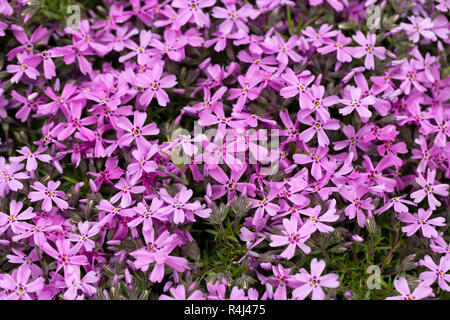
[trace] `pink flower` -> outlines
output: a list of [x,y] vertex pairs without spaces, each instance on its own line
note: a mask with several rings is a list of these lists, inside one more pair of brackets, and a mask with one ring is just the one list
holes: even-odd
[[314,231],[318,230],[323,233],[327,233],[332,232],[334,228],[325,224],[324,222],[333,222],[339,220],[339,215],[336,215],[336,200],[333,198],[329,204],[327,211],[324,214],[320,215],[321,208],[320,206],[316,206],[312,208],[303,209],[298,212],[309,217],[305,224],[312,224],[314,227]]
[[67,286],[67,290],[65,292],[63,296],[65,300],[75,300],[78,294],[78,291],[81,290],[85,294],[90,297],[96,294],[97,290],[95,285],[99,281],[99,277],[97,275],[95,271],[91,271],[87,272],[85,276],[81,280],[80,276],[80,272],[79,268],[75,268],[74,272],[70,273],[70,275],[65,278],[65,282]]
[[11,83],[17,83],[21,79],[24,74],[28,76],[31,79],[36,80],[40,73],[35,69],[39,62],[40,61],[36,61],[33,57],[28,57],[22,54],[18,54],[17,57],[18,61],[18,65],[11,65],[11,64],[7,66],[7,73],[14,73],[14,76],[10,79]]
[[7,194],[10,190],[13,191],[17,191],[23,188],[23,184],[17,180],[27,179],[30,177],[24,172],[16,172],[23,169],[24,165],[19,163],[2,164],[0,157],[0,169],[1,173],[0,178],[0,196]]
[[88,265],[89,263],[85,255],[76,255],[79,249],[79,248],[71,246],[71,242],[67,239],[57,239],[55,243],[57,250],[54,249],[48,242],[44,243],[42,247],[43,251],[57,261],[56,273],[63,267],[64,267],[65,276],[67,277],[76,270],[79,266],[84,265]]
[[169,205],[160,209],[160,213],[166,215],[173,213],[173,223],[178,224],[185,222],[186,210],[194,211],[200,209],[201,204],[197,201],[193,203],[187,203],[193,194],[192,190],[188,189],[183,185],[174,198],[169,195],[166,189],[161,189],[160,193],[161,198]]
[[307,26],[303,31],[302,29],[302,34],[306,36],[308,42],[311,42],[312,46],[319,48],[320,47],[325,43],[330,41],[332,37],[336,36],[339,32],[335,30],[329,31],[334,27],[327,24],[322,24],[317,32],[310,26]]
[[306,143],[308,142],[317,134],[318,145],[321,147],[325,147],[329,145],[330,141],[324,130],[338,130],[340,127],[339,120],[335,119],[330,119],[326,121],[321,121],[317,115],[315,121],[311,116],[307,116],[307,117],[299,121],[312,127],[303,131],[299,134],[299,138]]
[[300,108],[303,109],[308,108],[310,105],[307,94],[307,88],[310,83],[314,80],[314,75],[311,75],[311,72],[307,70],[304,71],[297,76],[291,68],[286,68],[284,74],[282,74],[282,78],[287,82],[287,86],[282,88],[280,91],[280,95],[284,98],[289,98],[298,95],[298,99]]
[[139,46],[133,42],[130,42],[128,47],[133,51],[119,58],[119,62],[122,63],[137,55],[137,61],[139,65],[143,66],[148,64],[151,62],[151,58],[147,52],[147,48],[151,41],[153,35],[151,31],[141,30],[140,35],[140,44]]
[[175,288],[170,288],[170,293],[172,294],[173,298],[169,296],[164,294],[160,295],[159,300],[206,300],[202,291],[198,290],[192,291],[188,297],[187,294],[185,287],[181,284],[180,284]]
[[213,6],[217,0],[172,0],[172,6],[176,8],[180,8],[179,17],[179,24],[183,25],[191,20],[194,20],[198,27],[209,27],[210,23],[208,15],[204,13],[201,9]]
[[342,32],[339,32],[336,41],[332,41],[324,46],[317,49],[318,52],[323,55],[323,54],[327,54],[336,51],[337,53],[337,57],[338,61],[343,62],[350,62],[352,61],[351,50],[353,50],[349,47],[345,47],[351,42],[351,38],[348,38],[343,35]]
[[42,206],[42,210],[49,212],[53,208],[52,203],[53,201],[57,206],[57,207],[63,210],[69,207],[68,203],[64,200],[65,198],[65,192],[56,190],[60,185],[61,181],[54,182],[50,180],[47,187],[40,182],[36,180],[31,186],[35,191],[29,192],[28,197],[32,203],[43,199]]
[[235,26],[237,30],[241,30],[245,33],[249,33],[249,29],[246,23],[249,17],[253,16],[252,8],[252,4],[246,4],[240,8],[241,9],[236,10],[236,6],[233,2],[228,5],[225,5],[226,9],[221,7],[214,7],[212,10],[212,16],[219,19],[225,19],[219,26],[219,30],[225,34],[231,33],[233,26]]
[[297,280],[303,283],[298,288],[294,289],[292,294],[294,298],[301,300],[305,299],[312,291],[312,300],[325,300],[325,294],[322,287],[329,288],[336,288],[339,286],[338,275],[333,273],[329,274],[323,275],[322,274],[326,266],[324,259],[319,261],[315,258],[311,260],[311,273],[309,273],[303,268],[300,269],[300,273],[295,276]]
[[119,181],[114,187],[121,190],[117,193],[110,199],[111,203],[115,203],[119,200],[121,200],[120,205],[123,208],[127,208],[131,204],[132,200],[131,194],[138,194],[142,193],[146,190],[144,186],[136,186],[137,181],[132,180],[130,175],[126,175],[126,179],[122,178]]
[[131,214],[136,217],[131,221],[128,224],[129,227],[136,227],[142,223],[143,227],[142,227],[144,231],[152,230],[153,226],[153,219],[156,219],[160,221],[167,221],[167,213],[162,212],[164,201],[158,198],[159,197],[154,197],[151,202],[150,206],[144,202],[139,202],[136,207],[131,209],[127,209],[131,217]]
[[363,122],[367,122],[372,115],[372,112],[368,108],[369,105],[374,105],[375,101],[374,97],[370,95],[362,98],[362,92],[361,88],[357,87],[349,86],[350,95],[344,96],[344,99],[340,99],[340,103],[341,103],[347,106],[338,110],[343,115],[347,115],[356,110],[358,114]]
[[426,285],[430,286],[438,279],[438,284],[441,289],[448,292],[450,291],[450,287],[447,282],[450,282],[450,275],[446,273],[450,268],[450,260],[445,258],[446,257],[441,257],[440,261],[439,266],[435,263],[429,255],[426,255],[423,260],[419,260],[419,264],[428,268],[431,271],[425,271],[420,274],[419,279],[423,281]]
[[290,219],[283,219],[283,224],[284,230],[282,230],[283,235],[279,235],[271,234],[270,236],[271,242],[268,244],[272,247],[275,247],[288,245],[286,249],[281,253],[281,257],[285,258],[289,260],[295,255],[296,246],[298,247],[307,254],[312,250],[305,243],[309,238],[315,229],[313,225],[309,224],[305,224],[299,228],[297,219],[293,214]]
[[[95,247],[95,242],[89,238],[93,237],[100,232],[100,228],[99,224],[95,223],[90,229],[91,222],[90,224],[88,220],[84,222],[78,222],[78,228],[79,234],[71,233],[68,235],[68,239],[73,242],[76,242],[74,248],[81,249],[83,246],[87,252],[91,252]],[[79,252],[75,249],[74,250],[75,252]]]
[[36,159],[37,159],[43,162],[49,163],[52,159],[51,155],[45,154],[39,154],[41,153],[47,149],[46,147],[39,147],[35,152],[31,152],[31,151],[27,146],[23,147],[20,150],[16,151],[24,156],[10,157],[9,159],[13,162],[21,162],[27,159],[26,168],[27,171],[32,171],[36,170],[37,166],[37,162]]
[[17,269],[13,271],[12,276],[8,274],[2,274],[2,278],[0,278],[0,287],[6,291],[6,300],[32,300],[32,297],[34,297],[34,293],[39,291],[43,288],[45,280],[41,277],[37,278],[30,282],[31,271],[28,265],[24,264]]
[[362,198],[365,194],[369,192],[368,188],[356,186],[343,187],[339,191],[340,195],[345,199],[351,202],[351,204],[345,208],[344,212],[348,217],[350,219],[357,217],[357,222],[360,227],[364,227],[366,222],[366,218],[365,214],[363,210],[367,210],[368,217],[370,218],[372,214],[371,211],[376,207],[371,203],[373,198],[369,197],[363,200]]
[[140,269],[145,272],[149,269],[150,265],[154,263],[153,271],[149,275],[149,281],[161,283],[164,276],[164,269],[165,263],[177,272],[183,272],[188,269],[188,261],[184,258],[176,256],[171,256],[169,255],[175,248],[178,244],[177,234],[170,235],[168,231],[160,233],[159,237],[155,239],[155,234],[152,228],[150,230],[142,232],[145,239],[146,246],[131,252],[130,255],[135,258],[134,265],[137,269]]
[[416,177],[416,182],[423,188],[412,193],[411,194],[411,198],[413,198],[415,203],[420,203],[427,195],[429,207],[432,211],[442,204],[435,198],[434,194],[440,195],[446,198],[449,194],[447,190],[450,186],[447,184],[434,184],[436,174],[436,170],[427,169],[427,179],[425,180],[420,171],[418,177]]
[[137,86],[141,87],[146,89],[139,99],[139,103],[145,107],[149,105],[154,97],[156,96],[157,101],[160,106],[165,107],[170,100],[167,94],[164,89],[170,88],[174,87],[177,83],[176,76],[172,75],[168,75],[162,78],[163,68],[164,62],[155,64],[151,72],[142,73],[136,76],[135,82]]
[[21,213],[19,213],[23,207],[23,202],[19,201],[19,203],[12,199],[9,205],[10,209],[9,212],[9,216],[2,212],[0,212],[0,235],[3,234],[9,227],[16,234],[21,234],[24,230],[24,226],[27,224],[22,221],[32,219],[36,215],[32,207],[29,207]]
[[126,130],[124,134],[120,135],[118,143],[120,147],[129,146],[133,140],[140,150],[145,150],[152,145],[143,137],[149,135],[156,135],[160,132],[155,123],[151,123],[144,126],[145,121],[147,117],[146,113],[135,111],[133,125],[127,117],[121,117],[118,123],[119,128]]
[[419,42],[420,34],[424,37],[433,41],[437,40],[435,33],[431,30],[433,27],[433,23],[430,18],[423,18],[419,16],[410,16],[406,18],[412,23],[410,24],[404,23],[400,23],[400,27],[403,28],[411,41],[415,43]]
[[396,296],[387,297],[386,300],[419,300],[433,295],[433,290],[429,286],[422,282],[416,287],[412,294],[411,294],[409,286],[407,281],[405,277],[401,277],[394,281],[394,288],[402,295]]
[[375,34],[368,33],[366,39],[361,31],[357,31],[357,33],[351,38],[355,41],[362,47],[355,47],[351,49],[351,53],[353,57],[358,58],[362,58],[360,57],[366,56],[365,60],[364,65],[366,69],[374,69],[375,65],[374,60],[374,55],[381,60],[385,60],[385,53],[386,49],[383,47],[375,47],[376,38]]
[[431,209],[425,210],[420,207],[417,214],[403,213],[398,216],[399,220],[403,222],[408,223],[410,225],[402,227],[402,231],[407,233],[407,236],[410,236],[414,234],[420,229],[424,237],[430,238],[439,236],[437,232],[433,226],[445,226],[445,218],[441,217],[437,217],[432,219],[429,219],[432,213]]

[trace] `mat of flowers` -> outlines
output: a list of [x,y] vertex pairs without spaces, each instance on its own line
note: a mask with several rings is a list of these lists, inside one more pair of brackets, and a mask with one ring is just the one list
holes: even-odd
[[98,1],[0,0],[0,299],[118,299],[273,300],[332,299],[450,299],[449,190],[450,173],[450,69],[448,59],[450,2],[443,0],[392,1],[312,0],[164,0]]

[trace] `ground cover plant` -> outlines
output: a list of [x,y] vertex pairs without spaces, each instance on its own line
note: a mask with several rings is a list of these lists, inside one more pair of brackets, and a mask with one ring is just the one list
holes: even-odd
[[300,1],[278,0],[155,0],[107,1],[0,0],[0,295],[0,299],[190,299],[205,300],[402,299],[448,299],[450,289],[449,184],[450,172],[449,43],[448,0],[391,1],[311,0]]

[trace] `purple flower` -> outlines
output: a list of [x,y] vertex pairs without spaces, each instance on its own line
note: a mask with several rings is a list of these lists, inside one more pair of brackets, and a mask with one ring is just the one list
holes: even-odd
[[286,249],[281,253],[281,257],[285,258],[289,260],[295,255],[296,246],[298,247],[307,254],[312,250],[305,243],[314,231],[315,227],[310,224],[306,224],[298,228],[298,221],[293,214],[290,219],[283,219],[283,224],[284,230],[282,230],[283,235],[279,235],[271,234],[270,239],[271,241],[269,245],[272,247],[275,247],[288,245]]
[[414,234],[420,229],[424,237],[430,238],[439,236],[436,230],[433,226],[445,226],[445,218],[441,217],[437,217],[432,219],[429,219],[432,213],[431,209],[426,210],[419,208],[417,214],[403,213],[398,216],[399,220],[403,222],[408,223],[409,225],[402,227],[402,231],[407,233],[407,236],[410,236]]
[[374,69],[375,65],[374,60],[374,55],[381,60],[385,60],[385,53],[386,49],[383,47],[375,47],[376,38],[376,34],[367,33],[367,39],[361,31],[357,31],[355,35],[352,36],[353,40],[357,42],[361,47],[356,47],[351,49],[351,53],[353,57],[358,58],[362,58],[360,57],[366,56],[365,60],[364,65],[366,69]]
[[152,100],[155,96],[160,106],[165,107],[170,100],[167,94],[164,89],[174,87],[177,83],[175,75],[169,75],[161,78],[163,70],[164,63],[156,63],[153,68],[151,72],[147,73],[143,73],[137,76],[136,77],[135,81],[138,86],[146,89],[139,99],[139,103],[145,107],[149,105]]
[[157,197],[153,197],[150,207],[146,202],[139,202],[136,207],[127,210],[132,210],[134,214],[133,213],[133,217],[136,213],[138,215],[131,221],[128,224],[129,227],[136,227],[141,224],[143,225],[142,230],[147,231],[153,229],[153,219],[156,219],[160,221],[167,221],[167,213],[160,212],[165,202]]
[[375,101],[374,97],[370,95],[371,96],[362,97],[362,92],[361,88],[357,87],[350,86],[349,88],[350,94],[345,96],[344,95],[344,99],[340,99],[340,103],[347,105],[343,108],[339,109],[339,113],[343,115],[347,115],[356,110],[358,114],[361,118],[363,122],[367,122],[372,115],[372,112],[368,108],[369,105],[374,105]]
[[447,190],[450,186],[447,184],[434,184],[436,174],[436,170],[427,169],[427,179],[425,180],[420,171],[418,177],[416,177],[416,182],[423,188],[411,193],[411,198],[413,198],[415,203],[420,203],[426,196],[428,199],[429,208],[433,211],[442,204],[435,198],[434,193],[442,196],[447,197],[449,194]]
[[12,276],[8,274],[2,274],[2,277],[0,279],[0,287],[6,291],[5,296],[6,300],[32,300],[32,296],[43,288],[45,280],[41,277],[37,278],[30,282],[31,270],[27,264],[22,265],[12,273]]
[[192,291],[188,297],[187,294],[185,287],[181,284],[174,288],[170,288],[170,293],[172,294],[173,298],[169,296],[164,294],[160,295],[159,300],[206,300],[202,291],[198,290]]
[[161,283],[164,276],[164,269],[165,263],[177,272],[183,272],[187,269],[189,269],[187,265],[188,261],[182,257],[172,256],[169,255],[175,248],[178,244],[177,235],[174,234],[170,235],[168,231],[162,232],[155,240],[155,234],[152,228],[150,230],[142,232],[145,239],[146,246],[131,252],[130,255],[135,258],[134,265],[137,268],[145,272],[149,269],[150,265],[154,263],[153,271],[149,275],[149,281]]
[[387,297],[386,300],[419,300],[433,295],[433,290],[429,286],[422,282],[416,287],[412,294],[411,294],[409,286],[407,281],[405,277],[401,277],[394,281],[394,288],[402,295],[396,296]]
[[125,179],[121,178],[117,184],[114,187],[120,191],[110,198],[111,203],[115,203],[121,199],[120,206],[123,208],[127,208],[131,204],[132,200],[131,194],[141,194],[147,189],[143,186],[136,185],[137,181],[131,179],[131,176],[127,175]]
[[53,182],[55,181],[49,181],[47,187],[40,182],[36,180],[31,187],[36,191],[29,192],[28,197],[32,203],[43,199],[42,206],[42,210],[48,212],[53,208],[52,201],[57,205],[57,207],[63,210],[69,207],[68,203],[64,200],[65,198],[65,192],[56,190],[60,185],[62,181]]
[[297,288],[293,290],[292,294],[295,299],[301,300],[305,299],[312,291],[312,300],[325,300],[325,294],[322,287],[329,288],[336,288],[339,286],[338,275],[333,273],[331,274],[322,275],[323,272],[326,266],[325,260],[318,261],[315,257],[311,262],[311,273],[308,273],[305,268],[300,269],[300,273],[296,274],[295,278],[299,281],[304,283]]
[[172,6],[176,8],[180,8],[179,15],[178,20],[179,18],[178,24],[183,25],[191,20],[194,20],[198,27],[209,27],[210,21],[208,15],[204,13],[201,9],[213,6],[217,0],[172,0]]
[[447,282],[450,282],[450,275],[446,273],[450,268],[450,260],[445,258],[446,257],[441,257],[440,261],[439,266],[435,264],[431,257],[428,255],[426,255],[423,260],[419,261],[419,264],[428,268],[431,271],[425,271],[420,274],[419,279],[423,281],[426,285],[430,286],[438,279],[438,284],[441,289],[448,292],[450,291],[450,287]]
[[31,219],[35,216],[35,212],[33,212],[33,208],[29,207],[21,213],[19,213],[23,207],[23,202],[19,201],[11,200],[10,205],[9,216],[2,212],[0,212],[0,235],[3,234],[9,227],[16,234],[20,234],[24,229],[25,223],[22,221]]
[[151,123],[144,126],[145,121],[147,117],[147,114],[136,111],[134,114],[134,120],[132,124],[129,119],[125,117],[121,117],[119,123],[118,121],[118,126],[126,132],[119,136],[119,145],[122,149],[123,146],[129,146],[133,140],[140,150],[145,150],[152,145],[143,137],[149,135],[156,135],[160,132],[155,123]]
[[188,200],[193,196],[193,191],[183,186],[173,198],[169,195],[166,189],[161,189],[160,193],[161,198],[169,205],[160,209],[160,213],[166,215],[173,214],[173,222],[176,224],[184,223],[186,214],[185,210],[195,211],[194,212],[200,208],[200,203],[196,201],[197,202],[192,203],[188,203]]

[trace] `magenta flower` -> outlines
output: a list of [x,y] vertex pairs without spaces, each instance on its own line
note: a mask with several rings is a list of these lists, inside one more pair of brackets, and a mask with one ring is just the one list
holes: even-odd
[[416,89],[421,92],[425,92],[426,88],[420,83],[428,80],[426,78],[424,74],[417,71],[413,62],[405,59],[403,63],[397,73],[392,76],[394,79],[401,80],[400,88],[406,95],[410,94],[412,85]]
[[23,202],[19,201],[11,200],[9,207],[9,216],[4,213],[0,211],[0,235],[3,234],[9,227],[15,234],[19,234],[23,232],[26,225],[27,224],[22,221],[32,219],[36,215],[32,207],[29,207],[21,213],[19,213],[23,207]]
[[187,296],[186,288],[181,284],[174,288],[170,288],[169,290],[173,297],[173,298],[169,296],[164,294],[160,295],[159,300],[206,300],[203,292],[199,290],[196,290],[192,292]]
[[68,235],[68,239],[73,242],[77,242],[76,243],[73,248],[78,248],[78,250],[74,249],[76,253],[82,246],[87,252],[91,252],[95,246],[95,242],[89,238],[93,237],[100,232],[100,227],[96,222],[90,229],[90,224],[88,220],[84,222],[78,222],[78,228],[79,234],[71,233]]
[[0,287],[6,291],[5,296],[6,300],[32,300],[36,292],[40,291],[43,287],[45,282],[44,278],[40,277],[30,282],[31,270],[27,264],[22,265],[12,273],[12,276],[8,274],[2,274],[2,277],[0,279]]
[[323,176],[323,171],[327,171],[329,167],[329,162],[327,158],[328,151],[329,151],[328,147],[323,147],[319,146],[316,150],[308,151],[308,154],[294,154],[293,159],[296,164],[302,164],[312,163],[311,170],[311,174],[316,180],[320,180]]
[[[219,26],[219,30],[225,34],[231,33],[234,25],[238,31],[239,29],[245,33],[249,33],[249,29],[246,23],[249,17],[253,16],[252,8],[252,4],[246,4],[237,10],[235,3],[230,3],[229,5],[225,5],[226,9],[221,7],[214,7],[212,10],[212,16],[219,19],[225,19]],[[205,0],[206,4],[210,1]]]
[[13,64],[8,65],[6,71],[9,73],[14,73],[14,76],[10,79],[11,83],[17,83],[21,79],[24,74],[31,79],[36,80],[40,73],[37,71],[36,67],[40,61],[36,61],[33,57],[26,56],[22,54],[17,54],[18,63],[17,65],[11,65]]
[[167,94],[164,89],[170,88],[174,87],[177,83],[175,75],[169,75],[161,78],[163,70],[164,63],[156,63],[153,68],[151,72],[141,74],[136,77],[135,82],[138,86],[146,89],[139,99],[139,103],[145,107],[149,105],[155,96],[160,106],[165,107],[170,100]]
[[63,266],[66,277],[75,271],[79,266],[84,265],[88,265],[89,263],[85,255],[76,255],[79,249],[79,248],[71,246],[70,240],[66,239],[57,239],[55,243],[57,250],[54,249],[48,242],[44,243],[42,249],[46,253],[57,261],[57,266],[55,272],[58,272]]
[[28,174],[24,172],[16,172],[23,169],[24,165],[19,163],[14,163],[8,164],[2,163],[1,158],[0,159],[0,169],[1,173],[0,178],[0,195],[4,195],[12,191],[17,191],[23,188],[23,184],[17,180],[27,179],[29,178]]
[[271,234],[270,239],[271,241],[269,245],[272,247],[275,247],[288,245],[286,249],[282,252],[280,256],[289,260],[295,255],[296,246],[297,247],[307,254],[311,251],[310,247],[305,244],[315,229],[313,225],[309,224],[305,224],[299,228],[297,219],[293,214],[290,219],[283,219],[283,224],[284,230],[282,230],[283,235],[279,235]]
[[233,88],[229,89],[229,95],[228,99],[231,100],[238,98],[237,102],[233,107],[233,112],[241,112],[244,107],[244,105],[248,99],[253,100],[257,98],[260,92],[259,87],[258,89],[257,84],[261,82],[261,77],[259,73],[255,73],[254,75],[238,76],[238,81],[241,86],[241,89]]
[[280,95],[284,98],[289,98],[298,95],[299,105],[301,109],[307,108],[310,104],[308,100],[307,94],[307,88],[310,83],[314,80],[314,76],[308,71],[303,71],[298,77],[291,68],[286,68],[284,74],[282,74],[282,78],[287,82],[287,86],[282,88],[280,91]]
[[354,160],[356,160],[358,156],[357,147],[365,152],[369,150],[370,143],[364,142],[363,139],[366,135],[370,129],[370,127],[366,126],[362,128],[356,132],[354,127],[350,125],[344,125],[343,128],[343,132],[348,139],[340,141],[333,141],[334,146],[334,150],[340,151],[347,146],[349,147],[349,152],[353,153],[354,157]]
[[350,94],[345,96],[344,95],[344,99],[340,99],[340,103],[347,105],[343,108],[339,109],[339,113],[343,115],[347,115],[356,110],[358,114],[363,122],[367,122],[372,115],[372,112],[368,108],[369,105],[373,105],[375,102],[374,97],[370,95],[362,98],[362,92],[361,88],[357,87],[350,86],[349,88]]
[[59,209],[63,210],[69,208],[68,204],[65,200],[65,192],[56,190],[60,185],[61,181],[54,182],[50,180],[48,183],[47,187],[40,182],[36,180],[31,186],[35,191],[29,192],[28,197],[32,203],[43,199],[41,207],[43,211],[49,212],[53,207],[52,202],[54,202]]
[[426,196],[428,199],[428,203],[431,210],[433,211],[442,204],[438,201],[434,195],[435,194],[445,197],[447,197],[449,194],[447,190],[450,186],[447,184],[434,184],[436,174],[436,170],[427,169],[427,179],[425,180],[421,172],[418,173],[418,177],[416,177],[416,182],[423,188],[412,193],[411,194],[411,198],[413,198],[415,203],[420,203]]
[[192,20],[194,20],[198,27],[202,28],[203,27],[209,27],[210,21],[208,15],[204,13],[201,9],[213,6],[217,0],[174,0],[171,5],[175,8],[180,8],[179,15],[178,20],[179,18],[178,24],[183,25]]
[[43,275],[43,273],[41,269],[38,265],[33,262],[39,261],[39,257],[38,257],[35,249],[32,250],[28,255],[23,252],[20,250],[12,248],[12,250],[11,248],[13,254],[9,254],[6,256],[8,260],[9,263],[24,265],[30,268],[32,278],[37,278]]
[[332,37],[336,36],[339,32],[335,30],[330,31],[333,27],[333,26],[326,24],[322,24],[317,32],[310,26],[307,26],[303,31],[302,29],[302,34],[306,36],[308,42],[311,42],[312,46],[319,48],[320,47],[325,43],[330,42]]
[[132,198],[131,194],[141,194],[147,189],[143,186],[136,185],[137,181],[131,179],[131,176],[127,175],[125,179],[121,178],[117,184],[114,187],[120,191],[110,198],[111,203],[115,203],[121,199],[120,205],[122,208],[126,208],[132,203]]
[[332,199],[330,203],[326,212],[321,215],[320,216],[321,206],[316,206],[312,208],[303,209],[298,212],[309,217],[305,224],[312,224],[314,227],[314,232],[318,230],[323,233],[327,233],[331,232],[335,229],[323,222],[334,222],[339,219],[339,215],[336,215],[336,200]]
[[151,31],[141,30],[140,35],[140,43],[139,47],[135,42],[128,42],[128,48],[133,51],[119,58],[119,62],[122,63],[137,55],[137,61],[139,65],[143,66],[148,64],[152,61],[147,51],[153,35]]
[[416,206],[416,203],[403,199],[407,196],[405,195],[401,196],[396,196],[392,198],[384,205],[380,208],[375,211],[374,213],[376,214],[380,214],[388,210],[389,209],[393,206],[394,207],[394,211],[398,213],[409,212],[408,208],[405,204]]
[[31,151],[27,146],[23,147],[19,150],[16,151],[24,156],[10,157],[10,161],[19,163],[27,159],[26,166],[26,170],[28,171],[32,171],[36,170],[37,166],[37,162],[36,159],[40,160],[40,161],[48,163],[52,160],[51,156],[47,154],[39,154],[41,153],[47,149],[46,147],[39,147],[35,152],[31,152]]
[[372,198],[370,197],[363,199],[362,198],[365,194],[369,192],[368,188],[357,186],[350,187],[342,187],[339,191],[340,195],[345,199],[352,203],[343,210],[349,219],[354,219],[356,215],[358,224],[360,227],[364,227],[366,222],[366,217],[363,209],[367,211],[368,218],[370,218],[372,214],[371,211],[376,208],[372,203]]
[[312,291],[312,300],[325,300],[325,293],[321,287],[330,288],[336,288],[339,286],[338,275],[333,273],[329,274],[323,275],[322,274],[326,266],[324,259],[319,261],[315,258],[311,260],[310,268],[311,272],[309,273],[303,268],[300,269],[300,273],[296,274],[295,277],[298,281],[304,283],[297,288],[293,290],[292,294],[295,299],[300,300],[305,299]]
[[386,49],[383,47],[375,47],[376,38],[376,34],[367,33],[367,39],[361,31],[357,31],[355,35],[352,36],[353,40],[357,42],[361,47],[355,47],[351,49],[351,53],[353,57],[358,58],[365,56],[365,60],[364,65],[366,69],[374,69],[375,65],[374,60],[374,55],[381,60],[385,60],[385,53]]
[[150,206],[144,202],[139,202],[136,207],[127,210],[132,210],[134,214],[138,215],[131,221],[128,224],[129,227],[136,227],[142,223],[143,227],[141,228],[145,231],[151,230],[153,227],[153,219],[156,219],[160,221],[167,221],[166,213],[161,212],[163,207],[164,201],[156,197],[154,197],[151,202]]
[[132,152],[133,158],[138,162],[133,162],[128,165],[127,170],[130,175],[132,175],[134,180],[138,180],[142,175],[144,173],[148,173],[156,171],[158,167],[157,163],[151,160],[150,160],[158,151],[158,147],[155,143],[150,149],[146,151],[142,151],[137,149]]
[[302,282],[298,281],[294,275],[291,275],[291,268],[284,268],[280,263],[276,266],[272,266],[272,270],[274,277],[267,278],[266,280],[262,281],[262,284],[266,283],[270,283],[272,286],[277,288],[273,296],[274,300],[287,300],[287,287],[295,288],[302,284]]
[[134,120],[132,124],[129,119],[125,117],[121,117],[118,125],[121,129],[125,130],[125,133],[119,136],[119,145],[121,148],[125,146],[129,146],[133,140],[140,150],[145,150],[152,145],[143,137],[149,135],[156,135],[160,132],[155,123],[151,123],[144,126],[145,121],[147,117],[147,114],[136,111],[134,114]]
[[425,210],[420,207],[417,214],[403,213],[398,216],[399,220],[403,222],[408,223],[410,225],[402,227],[402,231],[407,233],[407,236],[410,236],[414,234],[420,229],[424,237],[430,238],[439,236],[437,232],[433,226],[445,226],[445,218],[441,217],[437,217],[432,219],[429,219],[432,213],[431,209]]
[[431,30],[433,27],[433,23],[430,18],[424,18],[417,16],[411,16],[407,19],[411,22],[410,24],[404,23],[400,23],[400,28],[403,28],[411,41],[417,43],[421,35],[425,38],[430,39],[433,41],[436,41],[436,37],[435,33]]
[[336,104],[340,101],[337,96],[329,96],[324,98],[325,87],[313,85],[310,89],[306,94],[306,98],[301,106],[302,110],[297,113],[297,119],[301,121],[304,118],[314,112],[322,121],[327,122],[330,118],[328,107]]
[[396,296],[387,297],[386,300],[419,300],[433,295],[433,290],[429,286],[422,282],[416,287],[412,294],[411,293],[407,280],[403,277],[401,277],[394,281],[394,288],[402,295]]
[[325,147],[329,145],[330,141],[324,130],[338,130],[340,127],[339,120],[335,119],[330,119],[326,121],[322,121],[316,115],[316,121],[310,116],[306,117],[299,121],[306,124],[312,127],[303,131],[299,134],[299,138],[306,143],[310,141],[317,134],[318,145],[321,147]]
[[177,272],[183,272],[188,269],[188,262],[185,258],[169,255],[178,244],[178,240],[177,235],[174,234],[170,235],[168,231],[162,232],[155,240],[155,234],[152,228],[150,230],[142,232],[145,239],[146,246],[131,252],[130,255],[135,258],[134,265],[137,268],[145,272],[149,269],[150,265],[154,263],[153,271],[149,275],[149,281],[161,283],[164,276],[164,268],[166,264]]
[[94,286],[99,280],[99,278],[95,272],[96,271],[91,271],[87,272],[85,276],[80,280],[80,269],[75,269],[70,275],[65,278],[66,286],[67,284],[67,289],[63,296],[65,300],[75,300],[78,294],[79,289],[84,294],[91,297],[91,296],[95,295],[96,291],[96,287]]
[[438,284],[441,289],[448,292],[450,291],[450,287],[448,281],[450,284],[450,275],[447,273],[450,268],[450,260],[445,258],[446,257],[441,257],[440,261],[439,266],[435,263],[429,255],[426,255],[423,260],[419,260],[419,264],[428,268],[431,271],[425,271],[420,274],[419,279],[423,281],[426,285],[430,286],[438,279]]
[[174,197],[172,197],[169,195],[166,189],[161,189],[159,193],[161,198],[169,205],[160,209],[160,213],[166,215],[173,214],[173,223],[178,224],[185,222],[186,210],[195,211],[199,209],[201,205],[197,201],[193,203],[187,203],[193,194],[193,190],[187,189],[184,185]]
[[14,59],[17,55],[22,54],[25,56],[29,56],[33,55],[34,44],[39,41],[48,33],[48,29],[41,25],[36,28],[33,33],[30,39],[28,37],[23,27],[16,25],[11,25],[11,28],[17,41],[19,41],[22,45],[15,48],[9,51],[7,55],[7,60],[10,61]]
[[351,62],[352,60],[351,51],[351,47],[346,47],[346,45],[350,44],[351,40],[351,38],[346,37],[341,33],[343,32],[339,32],[336,41],[331,41],[331,43],[327,44],[324,46],[317,49],[318,52],[323,55],[323,54],[327,54],[336,51],[337,53],[337,57],[338,61],[343,62]]

